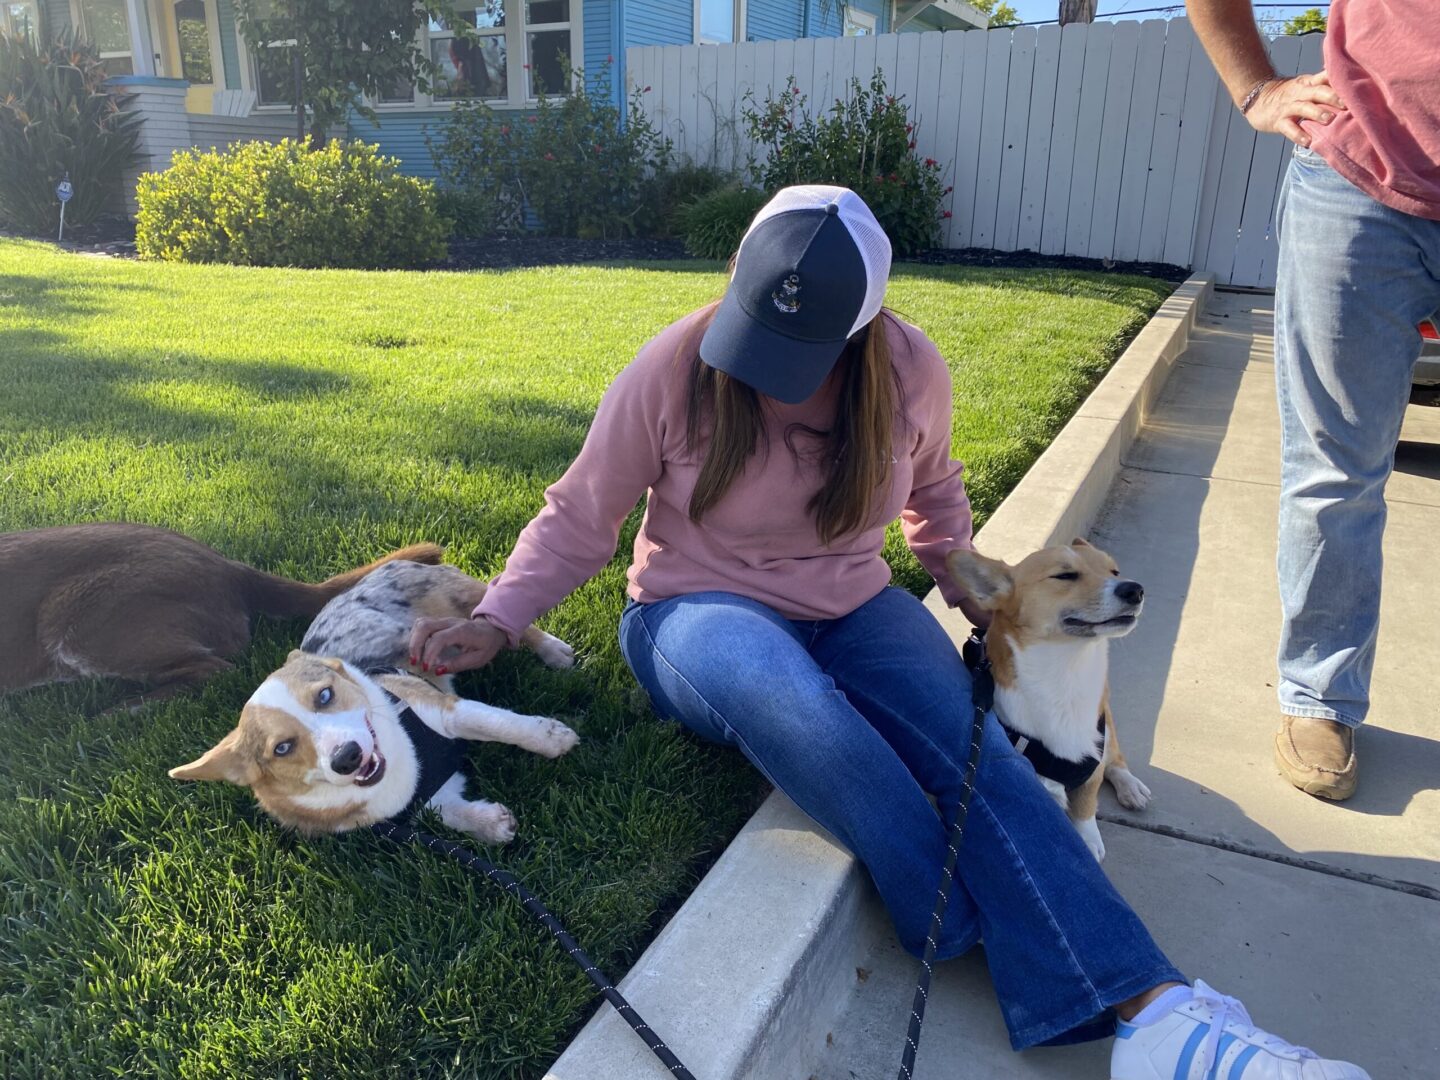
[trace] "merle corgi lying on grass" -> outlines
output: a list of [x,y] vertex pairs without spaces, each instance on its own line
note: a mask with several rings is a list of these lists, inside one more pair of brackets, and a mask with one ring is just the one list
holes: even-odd
[[1015,566],[966,550],[953,551],[946,562],[951,575],[992,618],[985,640],[995,679],[995,710],[1011,741],[1031,761],[1042,780],[1066,812],[1098,861],[1106,852],[1095,820],[1098,792],[1103,781],[1110,781],[1122,806],[1140,810],[1149,803],[1150,790],[1130,772],[1119,747],[1109,703],[1108,678],[1108,641],[1131,632],[1143,607],[1144,590],[1139,583],[1122,578],[1112,557],[1078,538],[1069,547],[1051,547],[1033,553]]
[[[411,628],[418,617],[468,617],[487,587],[453,566],[396,561],[375,570],[361,585],[332,600],[319,614],[297,650],[250,696],[234,729],[197,760],[169,771],[179,780],[223,780],[250,788],[264,810],[281,823],[306,833],[339,832],[388,820],[420,805],[437,809],[444,824],[489,843],[509,842],[517,831],[514,816],[501,804],[464,798],[463,740],[502,742],[554,759],[577,744],[578,734],[556,720],[518,714],[453,695],[452,677],[416,672],[407,665]],[[569,645],[530,626],[520,639],[551,668],[569,668],[575,659]]]

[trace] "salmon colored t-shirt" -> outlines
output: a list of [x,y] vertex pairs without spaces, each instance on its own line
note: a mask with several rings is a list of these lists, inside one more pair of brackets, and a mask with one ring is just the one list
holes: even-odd
[[972,517],[959,463],[951,459],[952,397],[950,373],[934,344],[917,327],[889,319],[889,341],[899,388],[889,488],[871,525],[823,546],[808,505],[827,475],[817,442],[800,429],[829,430],[834,417],[838,390],[834,377],[809,399],[793,406],[762,397],[767,420],[761,447],[722,498],[696,524],[687,510],[703,458],[687,449],[688,366],[676,356],[696,325],[697,312],[673,324],[648,343],[605,392],[582,450],[565,475],[546,491],[546,506],[522,532],[503,570],[475,611],[516,639],[521,630],[602,569],[613,555],[622,523],[643,495],[648,500],[628,573],[630,597],[642,602],[707,591],[729,592],[760,601],[790,619],[833,619],[854,610],[885,589],[891,572],[881,554],[887,524],[899,517],[906,541],[953,605],[962,595],[943,569],[947,551],[971,544]]
[[1313,147],[1338,173],[1381,203],[1408,214],[1440,221],[1440,3],[1435,0],[1333,0],[1323,54],[1330,81],[1347,107],[1328,125],[1305,121]]

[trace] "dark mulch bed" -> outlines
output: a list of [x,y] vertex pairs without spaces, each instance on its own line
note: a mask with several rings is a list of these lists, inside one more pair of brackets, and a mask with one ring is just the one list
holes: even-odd
[[[136,257],[135,244],[135,227],[133,221],[119,216],[101,217],[83,226],[66,226],[62,248],[78,252],[132,258]],[[0,236],[55,242],[56,234],[35,235],[0,226]]]
[[[474,270],[567,265],[576,263],[688,260],[682,241],[671,239],[588,240],[535,236],[450,239],[448,257],[435,267],[446,270]],[[1133,274],[1173,281],[1185,280],[1187,269],[1166,263],[1129,262],[1062,256],[1050,256],[1028,251],[1006,252],[970,248],[964,249],[931,249],[901,261],[920,264],[1012,268],[1047,268]],[[65,248],[80,252],[129,258],[135,257],[134,224],[123,218],[106,218],[66,232]],[[0,228],[0,235],[16,235]]]

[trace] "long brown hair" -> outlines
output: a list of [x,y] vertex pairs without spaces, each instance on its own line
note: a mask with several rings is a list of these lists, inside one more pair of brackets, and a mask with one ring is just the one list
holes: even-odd
[[[798,455],[793,436],[804,435],[819,442],[818,451],[829,466],[825,482],[808,505],[823,545],[873,524],[877,507],[888,491],[893,455],[894,422],[899,394],[888,340],[887,323],[895,317],[884,310],[850,339],[836,365],[835,375],[840,382],[835,421],[828,432],[797,425],[785,433],[785,444]],[[697,453],[708,420],[709,440],[688,509],[690,518],[697,523],[725,494],[764,439],[766,420],[760,396],[752,387],[704,363],[699,356],[699,341],[714,318],[714,305],[700,318],[681,346],[676,360],[690,367],[687,408],[687,451]]]

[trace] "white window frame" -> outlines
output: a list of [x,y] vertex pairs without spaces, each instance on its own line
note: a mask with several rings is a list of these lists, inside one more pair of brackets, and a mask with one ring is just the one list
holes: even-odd
[[[504,27],[471,28],[477,36],[500,38],[504,40],[506,65],[506,94],[502,97],[437,98],[431,95],[433,105],[451,105],[467,101],[483,101],[492,107],[502,106],[514,100],[517,83],[516,70],[519,66],[512,61],[523,54],[523,38],[521,48],[517,49],[512,23],[523,22],[524,0],[515,0],[523,14],[518,21],[507,11]],[[425,57],[433,59],[432,44],[436,41],[452,40],[455,34],[448,30],[436,31],[427,24],[423,31],[423,50]]]
[[[508,11],[505,28],[478,32],[492,36],[503,36],[506,42],[507,94],[505,98],[461,99],[438,98],[417,92],[414,105],[388,104],[387,109],[406,108],[441,109],[476,100],[482,100],[493,109],[526,109],[534,106],[538,98],[530,94],[530,64],[529,37],[530,33],[568,29],[570,40],[569,54],[572,66],[583,65],[583,0],[568,0],[569,22],[526,23],[527,0],[513,0],[517,10],[514,18]],[[427,25],[422,31],[424,54],[430,57],[430,43],[433,36]]]
[[[237,26],[237,39],[242,89],[253,92],[255,96],[254,111],[287,113],[294,111],[289,103],[262,103],[260,96],[261,91],[258,75],[258,68],[252,49]],[[264,48],[281,48],[293,46],[296,39],[277,39],[266,44]]]
[[702,0],[694,0],[693,17],[694,43],[712,45],[742,43],[747,40],[748,26],[748,7],[747,0],[733,0],[735,7],[735,16],[732,41],[720,41],[705,37],[702,32]]
[[875,13],[856,8],[853,4],[846,4],[844,10],[844,21],[842,35],[846,37],[865,36],[875,36],[878,32],[878,18]]
[[[83,0],[70,0],[71,26],[93,42],[93,36],[89,33],[83,8]],[[143,67],[138,64],[134,51],[134,39],[132,33],[130,47],[124,50],[102,51],[98,53],[101,60],[129,58],[132,73],[142,71]],[[137,6],[142,9],[153,27],[154,17],[144,0]],[[129,22],[130,14],[130,5],[124,5],[126,9],[127,34],[131,33]],[[155,45],[152,38],[152,50]]]
[[[366,100],[379,113],[433,112],[447,110],[464,103],[482,100],[491,108],[500,111],[533,109],[538,99],[529,95],[529,71],[524,65],[529,65],[528,33],[565,28],[566,23],[537,23],[530,26],[524,22],[525,0],[512,0],[519,5],[520,16],[512,19],[507,11],[506,26],[493,32],[506,37],[507,73],[507,94],[505,98],[484,99],[467,98],[459,99],[437,98],[416,88],[411,101],[382,102]],[[258,92],[249,47],[242,33],[237,33],[240,61],[242,88],[257,92],[256,112],[291,112],[289,104],[263,105],[258,103]],[[581,65],[584,56],[583,25],[583,0],[569,0],[570,59],[573,65]],[[419,32],[418,45],[423,55],[429,57],[431,35],[427,24]],[[290,43],[277,41],[273,44],[282,46]],[[511,58],[518,58],[520,63],[513,63]]]
[[43,17],[40,10],[39,0],[4,0],[0,5],[0,28],[14,36],[19,36],[20,24],[15,21],[10,11],[11,4],[28,9],[36,44],[43,43],[46,37],[43,27]]

